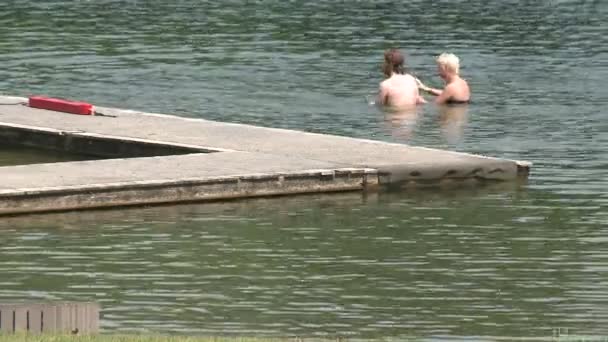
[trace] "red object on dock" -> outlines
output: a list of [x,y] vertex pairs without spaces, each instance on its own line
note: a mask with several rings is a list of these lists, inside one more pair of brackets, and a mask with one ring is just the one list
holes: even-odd
[[71,101],[62,99],[52,98],[40,96],[33,96],[29,98],[29,107],[56,111],[63,112],[81,115],[94,115],[94,109],[93,105],[88,103]]

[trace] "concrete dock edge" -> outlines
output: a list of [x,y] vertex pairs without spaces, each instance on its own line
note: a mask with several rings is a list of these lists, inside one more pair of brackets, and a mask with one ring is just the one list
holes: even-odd
[[507,182],[528,178],[532,164],[527,162],[364,139],[246,125],[103,107],[96,107],[107,116],[82,116],[31,108],[25,105],[26,98],[0,96],[0,144],[32,147],[92,156],[89,161],[0,167],[0,214],[14,214],[36,212],[213,200],[337,191],[361,191],[396,185],[429,185],[459,183]]

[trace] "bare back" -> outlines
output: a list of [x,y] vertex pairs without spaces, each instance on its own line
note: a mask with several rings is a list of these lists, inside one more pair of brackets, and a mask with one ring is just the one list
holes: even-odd
[[466,81],[458,76],[448,84],[446,86],[443,92],[438,99],[438,102],[443,103],[465,103],[470,101],[470,89]]
[[379,103],[385,105],[393,107],[402,107],[415,106],[419,100],[419,93],[418,86],[413,76],[406,74],[393,74],[391,77],[381,82],[378,98]]

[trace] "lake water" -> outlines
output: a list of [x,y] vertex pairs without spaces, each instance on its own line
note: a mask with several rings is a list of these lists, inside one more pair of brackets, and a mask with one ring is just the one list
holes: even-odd
[[[0,300],[94,300],[103,304],[103,331],[151,331],[211,335],[298,336],[371,338],[412,336],[430,340],[457,339],[469,340],[551,338],[557,330],[582,335],[608,336],[608,137],[606,80],[608,76],[608,3],[599,1],[447,1],[395,3],[386,1],[141,1],[135,0],[45,1],[21,0],[0,3],[0,92],[12,95],[44,94],[93,102],[102,105],[235,122],[367,138],[533,161],[529,183],[442,191],[406,191],[364,195],[357,193],[19,217],[0,219]],[[380,66],[383,49],[395,46],[407,51],[409,67],[427,83],[438,86],[433,58],[447,49],[462,57],[462,74],[471,83],[474,103],[464,112],[447,112],[429,104],[416,115],[388,116],[367,103],[381,79]]]
[[87,160],[94,159],[94,157],[61,152],[57,151],[47,150],[17,146],[0,146],[0,166],[4,166],[23,165],[41,163],[49,163],[73,161]]

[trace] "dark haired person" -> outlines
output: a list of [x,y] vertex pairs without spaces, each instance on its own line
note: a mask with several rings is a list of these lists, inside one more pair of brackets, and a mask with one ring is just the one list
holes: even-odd
[[398,49],[391,49],[384,52],[384,61],[382,69],[386,79],[380,83],[379,91],[376,102],[379,105],[388,106],[394,108],[403,108],[414,107],[418,104],[427,102],[420,96],[416,80],[412,75],[405,73],[404,64],[404,56]]

